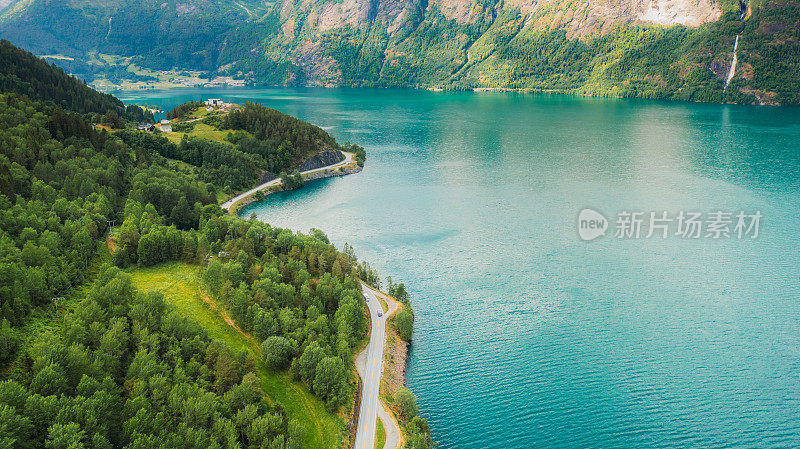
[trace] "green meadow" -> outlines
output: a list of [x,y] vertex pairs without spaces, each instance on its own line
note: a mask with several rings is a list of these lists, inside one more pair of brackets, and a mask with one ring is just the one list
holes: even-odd
[[268,400],[283,407],[289,417],[298,420],[306,430],[305,447],[314,448],[336,448],[340,446],[344,427],[342,420],[326,410],[323,402],[313,396],[306,388],[291,380],[287,373],[275,373],[267,369],[260,357],[260,348],[256,340],[229,325],[218,311],[202,299],[196,266],[173,262],[145,268],[132,268],[125,271],[133,277],[134,284],[140,292],[161,291],[164,295],[165,300],[184,316],[193,320],[205,329],[211,337],[228,345],[237,352],[245,349],[252,352],[257,362],[258,373],[264,393]]

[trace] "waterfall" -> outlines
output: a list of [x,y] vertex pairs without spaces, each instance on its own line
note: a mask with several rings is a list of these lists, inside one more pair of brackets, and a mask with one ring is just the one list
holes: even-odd
[[112,22],[113,17],[109,17],[108,22],[108,30],[105,39],[107,41],[109,37],[111,32],[111,28]]
[[727,87],[730,82],[734,76],[737,63],[737,55],[736,53],[738,45],[739,35],[736,35],[735,41],[734,48],[733,56],[730,68],[726,78],[725,86],[723,92]]

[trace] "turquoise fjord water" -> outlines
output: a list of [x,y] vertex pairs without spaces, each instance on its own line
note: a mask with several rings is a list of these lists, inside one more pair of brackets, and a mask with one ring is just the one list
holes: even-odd
[[[274,195],[244,211],[272,224],[302,230],[323,228],[338,246],[349,241],[364,260],[411,287],[417,318],[407,378],[441,448],[615,447],[800,447],[800,109],[589,99],[554,96],[367,90],[225,89],[121,94],[125,100],[170,106],[189,99],[218,97],[237,102],[254,100],[327,128],[339,141],[355,141],[368,149],[367,166],[361,174],[311,183],[301,190]],[[589,243],[578,240],[575,224],[578,212],[587,205],[613,218],[620,210],[661,211],[759,210],[765,216],[756,240],[615,239],[610,235]]]

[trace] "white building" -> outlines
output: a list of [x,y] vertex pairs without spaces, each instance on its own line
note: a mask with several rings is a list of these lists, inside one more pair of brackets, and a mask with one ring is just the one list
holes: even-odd
[[226,104],[220,99],[209,99],[205,101],[206,106],[215,107],[222,107]]

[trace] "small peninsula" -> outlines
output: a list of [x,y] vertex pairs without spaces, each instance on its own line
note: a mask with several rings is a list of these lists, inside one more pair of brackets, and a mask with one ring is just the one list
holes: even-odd
[[162,155],[200,166],[210,181],[220,174],[226,182],[216,196],[227,199],[220,206],[234,215],[244,206],[277,191],[296,189],[306,181],[361,172],[366,158],[366,151],[356,144],[346,143],[341,145],[325,131],[318,127],[272,109],[248,102],[244,106],[218,99],[208,99],[199,101],[190,101],[177,106],[168,112],[166,119],[154,124],[143,123],[138,126],[141,131],[162,135],[155,138],[163,142],[162,136],[176,147],[161,148]]
[[[0,124],[0,226],[0,404],[0,439],[4,446],[96,448],[151,447],[180,448],[255,447],[287,449],[352,447],[359,408],[355,356],[368,342],[369,320],[361,282],[377,283],[374,271],[347,245],[338,250],[322,231],[297,232],[229,214],[219,207],[220,200],[275,175],[291,180],[343,162],[363,165],[364,151],[355,145],[342,146],[320,128],[255,103],[238,105],[191,102],[177,107],[157,126],[150,110],[95,91],[77,79],[5,41],[0,41]],[[426,447],[433,447],[427,425],[414,428]]]

